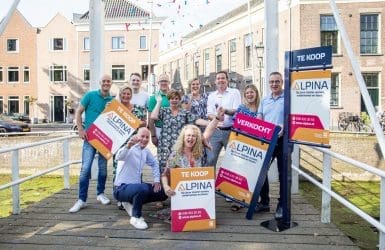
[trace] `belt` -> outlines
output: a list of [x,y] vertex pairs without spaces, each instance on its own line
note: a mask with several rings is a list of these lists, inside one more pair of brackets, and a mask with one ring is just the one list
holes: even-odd
[[231,130],[232,127],[218,127],[219,130],[225,130],[226,131],[227,130]]

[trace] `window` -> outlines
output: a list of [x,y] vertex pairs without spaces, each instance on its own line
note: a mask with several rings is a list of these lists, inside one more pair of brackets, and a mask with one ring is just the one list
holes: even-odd
[[55,66],[50,66],[49,73],[50,81],[53,82],[66,82],[67,80],[67,68],[66,66],[54,65]]
[[124,81],[125,79],[125,65],[112,65],[112,80],[117,81]]
[[51,38],[50,49],[50,50],[57,51],[62,51],[66,49],[66,39],[62,38],[53,38],[52,40]]
[[251,34],[246,34],[244,38],[245,54],[245,68],[250,68],[252,62],[251,62],[252,44],[252,38]]
[[0,114],[3,114],[4,112],[4,101],[3,96],[0,96]]
[[11,114],[15,113],[19,113],[19,97],[17,96],[9,96],[8,99],[8,113]]
[[198,78],[199,76],[199,60],[196,60],[194,63],[194,72],[195,74],[194,73],[195,78]]
[[147,49],[147,41],[146,36],[140,36],[140,46],[139,48],[143,50]]
[[330,106],[335,107],[341,106],[340,105],[339,95],[340,89],[340,74],[338,73],[332,73],[331,78],[331,85],[330,102]]
[[360,53],[363,54],[374,54],[378,53],[378,36],[379,30],[378,25],[379,27],[378,20],[378,14],[366,14],[360,16]]
[[29,115],[30,113],[29,109],[30,97],[28,96],[24,96],[24,113],[25,115]]
[[216,72],[221,71],[222,69],[222,47],[221,45],[217,45],[215,48],[216,64]]
[[[375,72],[371,72],[373,73],[362,73],[365,83],[373,104],[373,106],[378,106],[379,104],[379,73]],[[363,100],[361,96],[361,111],[363,112],[367,112],[367,111]]]
[[7,39],[7,52],[18,52],[19,50],[19,40],[17,39]]
[[8,67],[8,82],[11,83],[19,82],[19,68],[17,67]]
[[236,39],[233,39],[229,41],[229,66],[230,72],[236,72]]
[[30,73],[29,68],[28,66],[24,66],[23,79],[24,83],[29,83],[30,79]]
[[112,37],[112,50],[121,50],[125,48],[125,44],[124,37],[122,36],[118,37]]
[[84,83],[85,82],[89,82],[90,80],[90,72],[89,65],[84,65],[83,76]]
[[4,82],[3,81],[3,67],[0,67],[0,83]]
[[321,15],[320,18],[320,22],[321,42],[321,46],[327,46],[331,45],[332,47],[332,51],[334,54],[338,53],[338,29],[333,15]]
[[145,79],[145,82],[148,78],[148,65],[142,65],[141,68],[141,74],[144,81]]
[[204,76],[209,76],[210,70],[210,55],[209,48],[208,48],[204,50]]
[[88,51],[90,50],[90,38],[88,37],[84,37],[83,40],[83,50]]

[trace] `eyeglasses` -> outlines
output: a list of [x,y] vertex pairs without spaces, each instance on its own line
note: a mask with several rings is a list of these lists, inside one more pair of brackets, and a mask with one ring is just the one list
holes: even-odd
[[272,84],[280,84],[281,82],[281,80],[270,80],[269,83]]
[[111,81],[112,80],[107,80],[105,79],[101,81],[104,83],[110,83]]

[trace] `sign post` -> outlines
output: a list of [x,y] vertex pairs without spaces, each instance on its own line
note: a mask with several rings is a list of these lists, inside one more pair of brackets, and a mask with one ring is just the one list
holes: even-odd
[[252,219],[261,189],[265,181],[270,164],[271,158],[277,141],[280,128],[272,124],[259,119],[255,119],[242,113],[238,113],[235,118],[233,129],[231,133],[222,164],[219,170],[215,185],[216,192],[221,195],[231,199],[236,202],[248,208],[246,219]]
[[283,213],[282,219],[275,219],[268,221],[262,222],[261,225],[276,232],[284,231],[298,224],[291,221],[291,149],[293,143],[300,144],[323,147],[330,147],[329,144],[330,88],[330,81],[331,73],[328,69],[332,68],[332,46],[324,46],[322,47],[310,48],[293,51],[288,51],[285,53],[284,106],[284,124],[283,147],[284,162],[282,173],[282,193],[280,194]]

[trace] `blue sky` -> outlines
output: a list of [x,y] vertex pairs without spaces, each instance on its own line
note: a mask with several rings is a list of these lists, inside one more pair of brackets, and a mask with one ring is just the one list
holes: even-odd
[[[247,3],[247,0],[153,0],[153,10],[155,15],[168,17],[162,26],[161,34],[162,43],[165,44],[175,41],[179,42],[180,37],[188,33],[215,18],[222,15],[231,10],[243,4]],[[72,19],[72,13],[83,13],[87,11],[89,7],[89,0],[21,0],[18,6],[20,11],[33,26],[38,27],[42,27],[46,25],[52,17],[54,17],[58,11],[70,20]],[[14,0],[0,0],[0,18],[4,17],[12,4]],[[132,0],[130,1],[150,11],[150,6],[149,1],[141,0]]]

